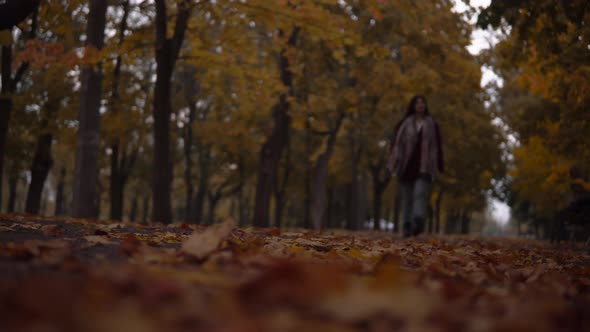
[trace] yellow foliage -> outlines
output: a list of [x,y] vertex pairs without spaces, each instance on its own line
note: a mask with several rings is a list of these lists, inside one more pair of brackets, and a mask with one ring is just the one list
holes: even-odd
[[548,149],[544,141],[541,137],[535,136],[530,138],[529,142],[525,145],[514,150],[516,168],[510,172],[514,179],[514,188],[519,194],[523,198],[533,203],[538,207],[540,212],[548,213],[556,211],[564,206],[567,202],[570,189],[571,181],[569,173],[572,163],[568,160]]

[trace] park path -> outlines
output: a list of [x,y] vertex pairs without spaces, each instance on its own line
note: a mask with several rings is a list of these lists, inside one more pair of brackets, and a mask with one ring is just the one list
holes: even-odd
[[9,214],[0,215],[0,331],[392,331],[590,331],[590,255],[587,248],[525,240],[458,236],[423,236],[407,240],[382,232],[323,231],[236,228],[231,220],[211,227],[188,225],[144,225]]

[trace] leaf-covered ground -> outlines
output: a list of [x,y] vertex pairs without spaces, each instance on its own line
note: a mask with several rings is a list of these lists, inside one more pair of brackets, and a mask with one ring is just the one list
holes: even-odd
[[234,228],[230,220],[217,226],[112,224],[70,219],[50,219],[21,215],[0,215],[0,331],[371,331],[590,331],[590,256],[585,248],[511,239],[439,236],[423,236],[408,240],[383,232],[326,231],[319,233],[303,230],[288,231]]

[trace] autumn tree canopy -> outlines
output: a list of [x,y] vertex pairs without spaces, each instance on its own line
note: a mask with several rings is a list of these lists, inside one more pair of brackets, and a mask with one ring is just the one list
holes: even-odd
[[497,113],[519,142],[514,151],[514,160],[508,181],[511,188],[512,204],[534,220],[552,224],[564,222],[579,223],[581,219],[553,220],[559,212],[582,201],[587,201],[590,188],[590,152],[586,135],[590,128],[588,109],[590,105],[590,48],[588,44],[590,29],[587,23],[590,19],[590,5],[585,1],[524,1],[520,2],[492,1],[491,5],[480,14],[478,23],[483,27],[492,26],[502,30],[502,41],[487,55],[489,63],[505,82],[498,90]]
[[[384,169],[392,133],[413,94],[425,94],[443,134],[447,170],[433,185],[429,230],[467,231],[472,212],[483,210],[491,196],[503,197],[499,183],[508,183],[512,194],[544,207],[544,200],[556,202],[549,214],[567,205],[563,193],[572,193],[572,185],[588,190],[587,150],[576,133],[584,133],[587,101],[585,32],[586,2],[565,3],[553,14],[538,9],[523,15],[525,8],[495,0],[479,17],[480,25],[504,28],[506,38],[493,50],[478,58],[467,51],[473,26],[455,10],[453,1],[277,1],[132,1],[106,2],[103,45],[92,44],[88,26],[97,27],[86,1],[43,1],[36,12],[19,25],[15,38],[3,39],[2,94],[6,129],[3,156],[2,209],[71,214],[74,187],[88,183],[91,175],[75,170],[75,149],[84,138],[93,143],[83,150],[96,150],[97,163],[96,208],[101,218],[207,223],[230,214],[245,225],[366,228],[369,220],[396,220],[396,185]],[[480,87],[482,61],[488,61],[506,82],[497,98]],[[520,139],[509,180],[505,180],[507,135],[498,118]],[[99,116],[90,121],[96,134],[88,135],[79,114],[89,109],[89,92]],[[100,70],[100,86],[84,83],[85,72]],[[76,200],[84,205],[95,199]],[[83,92],[86,86],[100,87]]]

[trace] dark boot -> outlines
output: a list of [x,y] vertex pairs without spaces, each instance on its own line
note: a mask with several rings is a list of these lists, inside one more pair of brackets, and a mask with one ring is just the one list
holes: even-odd
[[414,219],[413,230],[412,234],[415,236],[416,236],[420,234],[424,231],[424,218],[420,217],[415,217]]
[[414,228],[412,223],[404,223],[403,226],[403,236],[404,238],[408,238],[408,237],[412,236],[414,229]]

